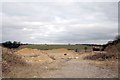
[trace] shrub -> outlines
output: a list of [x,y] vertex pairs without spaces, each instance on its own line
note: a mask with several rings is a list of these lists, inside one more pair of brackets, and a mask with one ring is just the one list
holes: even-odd
[[87,51],[87,47],[84,47],[85,53]]
[[3,43],[2,42],[2,46],[3,46],[7,48],[17,48],[21,45],[20,42],[14,41],[15,42],[7,41]]

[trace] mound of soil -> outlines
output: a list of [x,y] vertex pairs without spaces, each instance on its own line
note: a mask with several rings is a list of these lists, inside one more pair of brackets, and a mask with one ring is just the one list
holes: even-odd
[[28,48],[24,48],[22,49],[17,51],[18,54],[27,54],[36,53],[40,53],[40,50]]
[[53,60],[64,59],[75,59],[78,55],[73,51],[72,51],[62,48],[58,49],[54,49],[46,51],[46,52],[50,58],[51,57]]
[[106,48],[104,49],[105,51],[105,53],[100,52],[94,53],[96,54],[86,56],[84,59],[98,60],[103,60],[110,59],[114,59],[114,60],[118,59],[118,57],[120,54],[120,41],[114,41],[110,44],[107,44]]
[[19,55],[27,62],[38,62],[42,63],[47,62],[51,62],[52,60],[45,52],[40,50],[27,48],[24,48],[20,50],[15,53]]
[[13,49],[2,48],[2,71],[3,75],[9,74],[8,73],[12,70],[10,69],[16,66],[25,66],[28,64],[22,59],[23,58],[13,53],[14,51],[11,50]]
[[14,52],[10,49],[4,48],[2,50],[2,60],[7,62],[8,64],[13,65],[25,65],[26,64],[24,60],[22,60],[22,57],[17,55],[18,54],[12,53]]
[[105,51],[106,51],[110,54],[108,55],[114,55],[117,59],[120,54],[120,37],[117,37],[119,38],[115,40],[106,44]]
[[100,60],[100,61],[108,59],[116,59],[116,56],[112,54],[107,53],[103,53],[99,52],[100,53],[95,53],[91,55],[89,55],[83,58],[85,59],[96,60]]
[[106,47],[105,51],[106,51],[111,55],[117,56],[115,57],[118,58],[118,54],[120,53],[120,41],[118,44],[114,45],[110,45]]
[[39,54],[41,55],[35,55],[24,57],[24,60],[26,60],[26,62],[30,63],[29,62],[31,63],[34,62],[32,63],[36,62],[43,63],[48,62],[46,63],[52,62],[52,59],[48,56],[44,54]]

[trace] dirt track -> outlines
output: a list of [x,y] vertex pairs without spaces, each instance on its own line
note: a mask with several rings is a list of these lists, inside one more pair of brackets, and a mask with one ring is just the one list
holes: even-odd
[[67,61],[62,68],[63,69],[58,70],[60,69],[57,70],[45,73],[42,77],[45,78],[113,78],[118,77],[118,74],[115,70],[114,72],[106,68],[104,68],[96,67],[95,65],[91,65],[88,61],[83,61],[69,60],[71,61]]

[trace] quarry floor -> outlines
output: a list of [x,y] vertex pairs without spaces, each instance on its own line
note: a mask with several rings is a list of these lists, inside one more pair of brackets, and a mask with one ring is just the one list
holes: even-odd
[[44,78],[117,78],[118,77],[118,73],[116,71],[112,71],[109,69],[105,68],[101,68],[94,65],[92,65],[87,61],[83,61],[69,60],[71,61],[66,61],[68,62],[64,63],[64,66],[60,69],[54,71],[50,71],[46,73],[41,77]]
[[[27,55],[22,54],[21,56],[25,55],[24,56],[24,58],[29,65],[27,66],[17,66],[13,67],[11,72],[4,77],[19,78],[118,78],[118,71],[117,66],[113,68],[115,68],[116,69],[111,69],[108,64],[107,66],[101,63],[106,63],[106,62],[86,60],[83,59],[83,56],[85,56],[85,54],[77,54],[73,52],[62,50],[56,50],[51,51],[42,51],[46,56],[42,56],[45,58],[41,60],[38,60],[40,55],[35,55],[33,59],[33,54],[31,59],[31,54],[30,57],[28,53]],[[52,59],[53,60],[49,59],[47,61],[47,56],[51,57]],[[68,55],[63,55],[66,54]],[[35,52],[34,50],[33,52]],[[109,64],[109,61],[108,62]]]

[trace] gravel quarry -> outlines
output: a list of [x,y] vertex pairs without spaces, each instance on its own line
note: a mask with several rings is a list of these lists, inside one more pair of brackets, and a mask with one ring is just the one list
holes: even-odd
[[100,61],[84,60],[84,57],[88,55],[93,54],[93,52],[89,52],[85,53],[84,52],[80,53],[77,53],[71,50],[68,50],[63,48],[59,49],[47,50],[40,50],[27,48],[23,48],[15,52],[16,55],[21,57],[23,61],[24,61],[29,65],[21,66],[13,66],[11,67],[11,71],[5,75],[3,76],[6,78],[118,78],[118,69],[117,65],[115,61],[113,61],[114,67],[112,64],[110,67],[108,63],[111,63],[111,61],[108,61],[107,63],[107,67],[105,63],[107,62],[105,61]]

